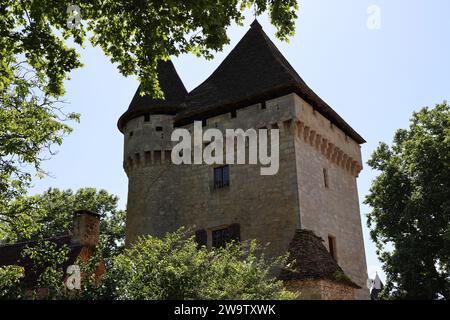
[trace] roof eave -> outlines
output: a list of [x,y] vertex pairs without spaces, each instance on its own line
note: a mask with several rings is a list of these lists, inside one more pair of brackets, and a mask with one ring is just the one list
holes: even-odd
[[146,114],[157,114],[170,115],[174,116],[182,109],[180,106],[172,105],[157,105],[147,109],[129,110],[122,115],[117,122],[117,126],[120,132],[124,134],[124,129],[126,122],[138,117],[142,116]]
[[229,112],[233,110],[241,108],[292,93],[296,93],[300,97],[313,106],[316,110],[333,123],[356,142],[361,145],[367,141],[360,135],[327,104],[308,87],[305,88],[304,85],[296,83],[291,83],[279,86],[254,95],[245,97],[238,100],[230,101],[223,101],[215,105],[206,106],[199,108],[192,108],[178,114],[175,119],[175,126],[184,126],[196,120],[201,120]]

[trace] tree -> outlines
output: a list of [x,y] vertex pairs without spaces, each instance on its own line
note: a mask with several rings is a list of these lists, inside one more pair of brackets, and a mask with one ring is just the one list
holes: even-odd
[[[278,28],[277,36],[285,41],[294,33],[297,4],[297,0],[210,0],[148,1],[82,0],[78,1],[80,12],[72,11],[73,15],[67,13],[73,1],[31,0],[0,0],[0,75],[0,90],[9,86],[9,82],[14,79],[14,62],[19,55],[24,56],[27,64],[47,78],[46,92],[55,96],[61,96],[64,92],[63,81],[70,71],[82,65],[74,48],[68,48],[65,41],[71,37],[76,44],[83,45],[88,31],[92,45],[99,45],[117,66],[123,75],[138,75],[145,92],[161,97],[156,70],[158,61],[185,53],[191,53],[210,58],[213,51],[221,50],[229,41],[225,30],[234,22],[242,26],[244,10],[253,6],[257,15],[269,12],[272,24]],[[73,22],[79,17],[83,19],[70,30],[66,21]]]
[[[52,248],[51,243],[44,242],[39,247],[31,249],[26,254],[38,268],[46,270],[39,278],[39,284],[48,289],[45,298],[60,299],[156,300],[191,299],[237,299],[252,300],[275,299],[295,299],[295,294],[285,290],[282,283],[271,276],[270,270],[285,263],[286,258],[268,259],[264,258],[264,250],[259,249],[255,242],[241,244],[231,243],[225,247],[211,250],[197,245],[193,237],[189,237],[184,229],[168,234],[162,239],[149,236],[140,238],[133,246],[112,257],[112,261],[105,275],[100,280],[94,275],[102,254],[100,249],[88,262],[78,261],[83,276],[82,283],[82,290],[70,291],[64,286],[62,272],[57,266],[64,261],[63,248]],[[20,285],[20,273],[15,269],[4,270],[0,269],[0,273],[10,277],[0,278],[0,293],[4,294],[3,298],[22,298],[27,296]],[[43,297],[35,294],[27,297],[38,299]],[[38,288],[34,288],[34,293],[39,292]]]
[[0,268],[0,299],[18,299],[22,298],[22,292],[20,286],[21,279],[23,278],[24,269],[18,266],[5,266]]
[[4,213],[4,219],[10,222],[3,225],[6,236],[3,240],[7,242],[16,242],[28,240],[36,240],[48,238],[67,233],[72,227],[73,213],[78,210],[89,210],[98,214],[101,216],[100,232],[100,240],[103,246],[103,255],[107,258],[121,251],[124,245],[125,231],[125,211],[117,208],[118,197],[110,194],[105,190],[97,190],[93,188],[83,188],[74,192],[70,189],[61,191],[55,188],[51,188],[42,194],[29,197],[22,197],[11,202],[8,207],[8,211]]
[[210,250],[203,246],[199,248],[193,237],[189,237],[183,228],[174,233],[169,233],[162,239],[149,236],[140,238],[132,247],[127,249],[115,258],[112,267],[102,279],[99,297],[119,299],[160,300],[221,299],[231,300],[236,299],[252,300],[273,299],[294,299],[295,295],[284,290],[282,282],[277,280],[270,275],[271,269],[284,263],[285,259],[281,258],[269,260],[264,257],[263,251],[259,250],[255,242],[241,244],[231,243],[225,247]]
[[63,136],[71,132],[71,128],[64,123],[67,119],[78,121],[78,114],[64,114],[58,105],[58,101],[42,91],[45,81],[41,74],[37,74],[23,66],[19,64],[15,67],[13,78],[5,89],[0,89],[0,222],[7,222],[2,220],[2,216],[11,200],[20,196],[24,195],[31,181],[33,170],[41,177],[44,173],[41,167],[41,163],[45,157],[53,153],[52,146],[61,144]]
[[82,293],[82,298],[90,297],[95,291],[96,281],[95,272],[100,261],[104,260],[108,267],[113,258],[123,250],[125,234],[125,211],[117,209],[118,198],[104,190],[97,191],[93,188],[84,188],[76,191],[68,190],[50,189],[42,194],[29,197],[22,196],[10,202],[3,214],[2,220],[9,222],[0,225],[3,236],[0,240],[12,243],[29,240],[33,240],[37,243],[31,247],[27,247],[21,254],[21,258],[34,267],[27,272],[37,272],[37,287],[30,293],[26,293],[26,288],[21,280],[24,270],[16,266],[0,267],[0,298],[14,299],[27,298],[39,298],[39,288],[46,288],[47,293],[46,298],[57,299],[73,299],[79,297],[78,293],[68,291],[63,282],[65,271],[60,268],[68,258],[68,246],[59,247],[47,239],[64,234],[71,230],[74,212],[81,209],[90,210],[101,215],[100,234],[100,244],[96,250],[94,255],[88,262],[78,261],[86,276],[86,284],[90,289]]
[[372,210],[368,215],[368,225],[371,229],[371,235],[377,246],[377,252],[387,274],[387,282],[384,292],[386,296],[403,299],[432,299],[443,298],[450,299],[450,106],[445,102],[432,109],[425,108],[413,114],[408,131],[400,128],[395,135],[392,147],[382,142],[373,154],[368,164],[380,173],[374,181],[365,202],[371,206]]

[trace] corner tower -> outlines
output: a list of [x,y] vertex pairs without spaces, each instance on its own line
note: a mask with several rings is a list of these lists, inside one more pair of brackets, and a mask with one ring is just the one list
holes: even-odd
[[[170,159],[172,146],[170,139],[173,128],[173,116],[180,111],[181,105],[185,98],[187,92],[171,61],[159,63],[158,74],[160,86],[165,96],[165,100],[155,99],[148,96],[141,96],[140,86],[136,92],[127,111],[121,116],[118,122],[118,128],[124,135],[124,157],[123,166],[128,178],[128,193],[126,227],[126,242],[130,244],[137,236],[145,234],[158,234],[157,230],[159,211],[159,206],[157,202],[161,200],[160,193],[164,193],[165,176],[171,163]],[[170,224],[170,217],[163,218],[168,219]]]

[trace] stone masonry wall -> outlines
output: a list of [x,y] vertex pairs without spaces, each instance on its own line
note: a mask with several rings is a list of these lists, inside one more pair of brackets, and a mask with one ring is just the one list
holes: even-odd
[[346,285],[335,282],[325,279],[311,279],[309,280],[294,280],[286,281],[285,284],[286,289],[287,289],[298,294],[298,300],[355,300],[355,289]]
[[[302,228],[313,230],[319,236],[324,240],[324,245],[328,248],[328,236],[335,238],[335,250],[337,254],[337,261],[347,275],[362,288],[356,292],[356,299],[368,299],[368,292],[366,288],[367,272],[356,179],[362,166],[359,145],[334,126],[326,119],[300,98],[295,95],[295,104],[297,116],[297,131],[295,137],[299,197]],[[328,187],[325,186],[324,168],[328,177]]]
[[[245,130],[249,128],[257,129],[278,127],[280,131],[280,169],[276,176],[260,176],[260,165],[230,165],[230,186],[216,190],[213,185],[214,166],[202,165],[185,165],[177,166],[163,160],[161,165],[155,157],[155,149],[171,150],[170,137],[171,129],[168,124],[163,141],[154,132],[156,126],[167,126],[158,124],[169,119],[152,116],[149,124],[144,123],[144,117],[134,119],[128,123],[125,130],[126,142],[124,166],[129,176],[129,188],[127,224],[127,243],[133,241],[138,235],[147,234],[162,236],[167,232],[176,230],[181,226],[195,226],[195,229],[207,229],[209,236],[208,242],[211,243],[211,230],[239,222],[242,240],[257,239],[262,244],[270,243],[269,254],[276,255],[284,254],[298,224],[299,212],[294,142],[290,129],[294,112],[291,95],[268,101],[264,110],[259,104],[238,110],[235,118],[229,113],[207,120],[207,128],[229,129],[241,128]],[[142,161],[146,154],[151,154],[151,162]],[[193,125],[185,127],[192,131]]]
[[[189,226],[208,230],[208,243],[211,243],[211,230],[236,223],[240,224],[241,240],[256,239],[262,244],[269,243],[269,255],[280,255],[285,253],[296,229],[300,227],[312,230],[326,241],[329,235],[336,238],[338,262],[351,279],[364,288],[367,276],[357,191],[356,178],[362,167],[359,145],[319,114],[294,93],[266,102],[265,108],[258,104],[237,110],[235,118],[229,113],[208,119],[205,128],[240,129],[280,128],[280,169],[276,176],[260,176],[260,165],[230,165],[230,187],[214,189],[213,182],[214,166],[202,165],[172,165],[169,159],[172,146],[170,136],[173,129],[171,116],[152,115],[147,123],[143,116],[129,121],[124,129],[125,141],[124,167],[129,179],[126,234],[127,245],[140,235],[149,234],[161,236],[182,226]],[[356,298],[368,298],[368,290],[358,290]],[[327,169],[329,188],[324,187],[323,168]],[[184,127],[192,131],[193,125]]]

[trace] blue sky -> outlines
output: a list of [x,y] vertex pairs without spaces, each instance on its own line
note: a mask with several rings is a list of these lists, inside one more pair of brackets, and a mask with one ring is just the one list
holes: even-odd
[[[299,0],[300,6],[296,35],[287,43],[279,42],[274,35],[275,31],[264,15],[258,19],[266,32],[310,87],[329,104],[368,141],[362,148],[363,159],[365,163],[380,141],[390,142],[396,129],[406,127],[413,111],[425,106],[432,106],[450,98],[450,86],[447,78],[450,74],[450,18],[450,0],[370,0]],[[52,176],[36,181],[31,193],[40,193],[51,187],[76,189],[89,186],[103,188],[120,197],[120,207],[126,207],[127,179],[122,167],[123,139],[116,126],[117,119],[127,108],[138,85],[136,78],[123,78],[99,48],[87,47],[81,51],[81,58],[86,67],[72,72],[70,81],[66,82],[66,110],[81,113],[81,123],[73,125],[74,131],[58,149],[58,154],[45,163],[44,167]],[[249,11],[244,27],[233,26],[228,30],[231,43],[211,61],[185,56],[172,59],[187,89],[191,90],[207,78],[247,31],[254,17]],[[370,210],[362,202],[376,173],[366,166],[358,180],[369,276],[380,269],[373,243],[370,241],[364,215]],[[367,26],[367,8],[371,5],[377,5],[381,10],[381,29],[371,31]]]

